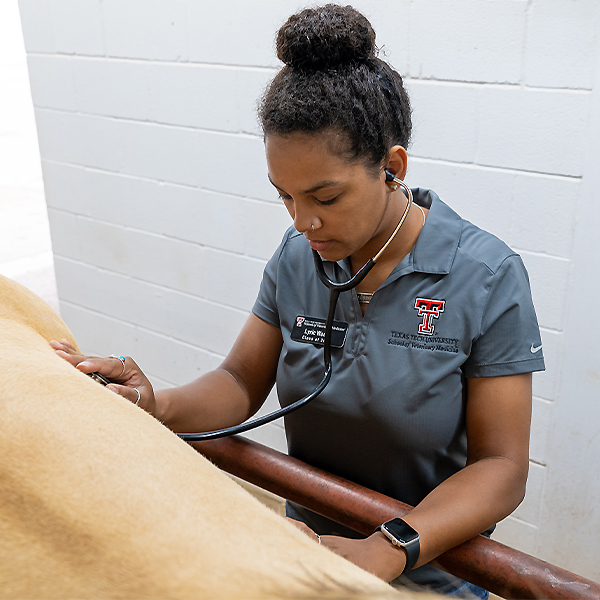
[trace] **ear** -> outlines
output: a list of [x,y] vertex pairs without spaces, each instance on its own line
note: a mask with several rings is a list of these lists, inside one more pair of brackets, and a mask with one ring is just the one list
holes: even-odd
[[389,150],[387,163],[384,167],[398,178],[404,180],[407,170],[407,152],[405,148],[399,145],[395,145]]

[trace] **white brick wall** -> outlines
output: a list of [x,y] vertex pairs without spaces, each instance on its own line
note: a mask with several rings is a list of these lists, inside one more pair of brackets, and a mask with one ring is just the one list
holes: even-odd
[[411,24],[410,75],[424,79],[483,82],[518,83],[520,78],[523,42],[525,34],[527,1],[497,0],[493,2],[474,2],[470,0],[422,0],[412,4]]
[[586,128],[589,123],[589,102],[590,94],[586,91],[572,91],[492,86],[483,88],[479,117],[478,160],[481,164],[559,175],[578,176],[582,174],[583,149],[586,137]]
[[531,14],[529,19],[523,69],[524,78],[530,86],[581,89],[591,89],[594,82],[594,64],[597,56],[598,30],[597,24],[598,4],[595,0],[581,0],[570,2],[562,0],[545,0],[541,2],[530,3]]
[[[159,387],[182,383],[216,366],[230,346],[251,308],[263,267],[290,221],[267,180],[263,149],[254,114],[257,98],[278,66],[272,48],[278,25],[301,4],[295,0],[230,1],[226,6],[194,0],[20,0],[51,224],[62,313],[87,351],[103,354],[119,351],[134,355]],[[561,508],[561,527],[580,526],[568,495],[553,474],[569,468],[568,477],[586,493],[583,475],[587,466],[565,458],[556,450],[571,442],[570,452],[584,456],[592,434],[581,435],[566,406],[586,405],[588,419],[599,421],[598,405],[585,400],[598,389],[578,385],[564,368],[573,354],[594,349],[578,340],[570,303],[585,254],[576,250],[589,233],[586,208],[600,148],[589,140],[593,125],[599,117],[599,4],[596,0],[398,0],[360,0],[354,4],[372,20],[386,56],[405,76],[414,108],[414,142],[410,150],[409,184],[432,189],[468,219],[499,236],[521,253],[528,268],[542,333],[547,372],[535,375],[530,476],[526,502],[498,528],[497,538],[592,578],[600,577],[598,565],[581,557],[598,555],[597,539],[574,552],[563,552],[553,516]],[[280,448],[283,442],[281,426],[275,425],[253,435]],[[585,325],[600,335],[600,325],[589,318]]]

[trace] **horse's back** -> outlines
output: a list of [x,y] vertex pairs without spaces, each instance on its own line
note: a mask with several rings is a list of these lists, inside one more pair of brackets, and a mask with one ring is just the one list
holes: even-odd
[[394,592],[384,583],[323,548],[262,505],[143,410],[103,388],[56,356],[46,341],[58,337],[73,339],[63,322],[46,304],[4,277],[0,281],[0,521],[0,586],[3,598],[256,598],[353,597],[357,595],[384,597]]
[[23,324],[38,333],[48,341],[54,339],[59,340],[66,337],[76,348],[76,343],[69,329],[56,312],[44,301],[24,286],[0,274],[0,319],[5,319]]

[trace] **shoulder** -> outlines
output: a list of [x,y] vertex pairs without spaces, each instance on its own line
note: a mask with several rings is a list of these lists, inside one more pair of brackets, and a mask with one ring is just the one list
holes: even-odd
[[497,273],[507,258],[519,256],[511,248],[496,236],[480,228],[463,218],[444,202],[433,191],[416,188],[413,193],[416,202],[430,209],[428,218],[415,247],[414,262],[416,270],[428,273],[442,275],[466,271],[474,275],[488,276]]
[[444,289],[448,308],[451,298],[457,306],[457,322],[463,324],[471,342],[467,358],[462,368],[466,378],[510,375],[530,371],[543,370],[544,366],[542,354],[531,348],[541,349],[541,340],[526,269],[519,254],[496,236],[478,227],[460,216],[435,196],[429,216],[435,216],[436,229],[430,237],[436,246],[445,250],[452,259],[446,274],[439,283]]
[[454,262],[451,270],[455,272],[462,272],[463,278],[467,276],[472,292],[473,286],[479,284],[488,292],[494,289],[501,290],[503,295],[507,292],[507,288],[514,288],[511,296],[516,296],[518,287],[523,294],[530,295],[529,280],[528,273],[520,255],[497,236],[479,227],[454,213],[455,217],[460,224],[460,230]]
[[462,219],[461,233],[458,246],[458,253],[462,254],[466,260],[473,261],[489,270],[492,275],[495,275],[507,261],[510,263],[517,262],[521,262],[520,257],[517,252],[512,249],[504,242],[496,236],[480,228],[466,220]]

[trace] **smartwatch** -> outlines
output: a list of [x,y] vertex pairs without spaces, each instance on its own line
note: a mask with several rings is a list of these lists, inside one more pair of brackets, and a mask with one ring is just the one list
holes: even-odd
[[403,574],[411,570],[418,560],[420,553],[419,533],[403,520],[399,518],[395,518],[383,524],[375,529],[375,532],[380,531],[390,540],[393,545],[404,549],[407,557],[406,564],[402,573]]

